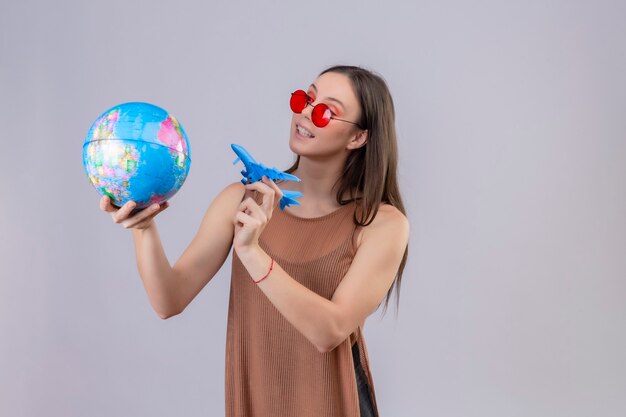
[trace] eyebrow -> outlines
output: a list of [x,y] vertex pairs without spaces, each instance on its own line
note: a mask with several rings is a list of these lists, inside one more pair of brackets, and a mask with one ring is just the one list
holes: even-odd
[[[328,97],[325,99],[336,102],[340,105],[345,109],[345,105],[339,100],[335,98],[331,97]],[[309,86],[312,87],[315,91],[317,94],[317,88],[314,83]]]

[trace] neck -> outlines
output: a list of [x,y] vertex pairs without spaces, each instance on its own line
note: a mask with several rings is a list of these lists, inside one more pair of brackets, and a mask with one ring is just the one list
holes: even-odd
[[312,159],[300,156],[298,167],[293,173],[302,180],[298,183],[294,183],[294,188],[303,193],[303,198],[308,202],[316,202],[322,205],[336,206],[336,189],[333,188],[336,184],[342,174],[345,162],[345,158],[337,158],[333,160],[326,160]]

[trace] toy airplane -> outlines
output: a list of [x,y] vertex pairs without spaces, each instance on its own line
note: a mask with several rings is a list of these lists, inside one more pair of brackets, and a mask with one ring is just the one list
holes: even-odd
[[[287,180],[301,182],[298,177],[281,171],[275,168],[269,168],[262,164],[257,162],[242,146],[235,144],[231,144],[231,147],[237,156],[233,164],[239,161],[243,162],[245,169],[240,172],[244,177],[241,181],[244,185],[250,183],[260,181],[264,175],[273,181],[280,180]],[[303,195],[297,191],[281,190],[283,195],[280,201],[280,210],[291,205],[301,205],[296,199]]]

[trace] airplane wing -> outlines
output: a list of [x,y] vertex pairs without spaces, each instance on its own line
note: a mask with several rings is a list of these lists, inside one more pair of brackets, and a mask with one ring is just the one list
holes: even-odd
[[280,210],[284,209],[284,207],[292,205],[300,205],[300,202],[296,200],[295,199],[302,196],[302,193],[297,191],[285,190],[281,190],[283,194],[283,195],[280,200]]
[[[287,173],[281,171],[276,168],[269,168],[261,163],[256,162],[252,156],[240,145],[235,144],[230,144],[237,157],[233,163],[234,164],[240,161],[244,164],[245,169],[240,172],[245,177],[241,180],[244,185],[248,183],[256,182],[261,180],[264,175],[273,181],[282,180],[299,182],[300,180],[297,176]],[[294,199],[302,196],[301,192],[286,190],[280,190],[284,193],[280,201],[280,206],[281,210],[290,205],[299,205],[300,203]]]

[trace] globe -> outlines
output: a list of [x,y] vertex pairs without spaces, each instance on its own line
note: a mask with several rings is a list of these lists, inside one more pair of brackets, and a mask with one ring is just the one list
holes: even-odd
[[88,132],[83,145],[83,163],[88,179],[101,196],[108,195],[113,205],[120,207],[130,200],[137,202],[134,212],[155,203],[163,203],[172,197],[182,186],[188,174],[191,163],[189,143],[186,133],[176,118],[163,109],[155,105],[142,102],[131,102],[113,106],[95,120]]

